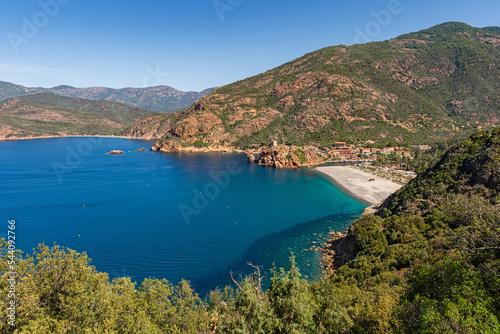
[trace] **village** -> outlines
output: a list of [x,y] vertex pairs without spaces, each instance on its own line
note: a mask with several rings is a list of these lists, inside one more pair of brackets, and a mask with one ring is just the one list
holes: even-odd
[[[316,149],[316,152],[323,155],[326,154],[332,160],[350,164],[355,168],[369,173],[375,176],[381,177],[390,180],[399,184],[405,184],[411,179],[416,177],[416,172],[403,169],[396,166],[381,166],[377,163],[379,155],[388,155],[393,154],[398,157],[406,157],[412,159],[411,151],[399,147],[373,148],[356,147],[355,145],[347,145],[347,142],[334,142],[333,149],[326,152]],[[416,147],[422,150],[429,150],[433,148],[428,145],[416,145]],[[366,144],[376,144],[372,141],[367,141]],[[315,149],[314,147],[305,147],[311,149]]]
[[[320,148],[313,146],[306,146],[301,149],[314,152],[325,161],[325,164],[332,163],[340,163],[351,166],[353,168],[369,173],[375,177],[380,177],[404,185],[412,179],[416,177],[416,173],[403,164],[399,164],[387,163],[395,158],[399,161],[407,161],[413,158],[412,153],[409,148],[397,147],[373,148],[375,147],[363,147],[364,145],[373,146],[374,141],[367,141],[360,145],[349,144],[346,142],[334,142],[331,149],[324,148]],[[425,151],[433,149],[430,145],[414,145],[413,148]],[[255,155],[258,161],[260,150],[246,150],[245,153]],[[280,146],[276,140],[272,140],[268,146],[271,148]]]

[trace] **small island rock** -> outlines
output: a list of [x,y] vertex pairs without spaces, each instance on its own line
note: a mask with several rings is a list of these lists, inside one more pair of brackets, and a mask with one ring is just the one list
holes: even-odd
[[125,151],[117,150],[113,150],[107,153],[105,154],[123,154],[124,152]]

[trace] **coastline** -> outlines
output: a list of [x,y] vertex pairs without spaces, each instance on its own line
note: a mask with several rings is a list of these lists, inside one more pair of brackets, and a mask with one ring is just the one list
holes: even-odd
[[84,137],[88,137],[93,138],[97,137],[110,138],[129,139],[144,140],[151,141],[156,139],[148,139],[137,137],[124,136],[102,135],[70,135],[68,136],[38,136],[34,137],[14,138],[1,138],[0,141],[9,141],[24,140],[39,139],[60,138],[67,138]]
[[[396,191],[402,187],[402,185],[393,182],[370,174],[350,167],[338,166],[331,166],[327,167],[318,167],[313,169],[329,177],[344,190],[351,194],[355,197],[364,201],[372,205],[376,205],[383,201]],[[368,181],[371,179],[375,179],[372,181]]]
[[[393,193],[403,186],[383,178],[350,167],[342,166],[330,166],[328,167],[318,167],[313,169],[330,178],[343,190],[355,197],[371,205],[365,210],[364,214],[373,213],[376,206],[387,198]],[[329,275],[342,266],[354,259],[355,249],[355,237],[349,228],[349,231],[331,233],[331,237],[329,241],[323,244],[322,253],[322,257],[325,274]]]

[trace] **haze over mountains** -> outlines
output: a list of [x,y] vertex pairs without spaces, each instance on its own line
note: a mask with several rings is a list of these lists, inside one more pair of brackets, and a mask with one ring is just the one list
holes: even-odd
[[105,100],[113,102],[121,103],[148,110],[164,113],[169,113],[185,109],[190,106],[193,102],[211,92],[213,88],[206,89],[200,92],[184,92],[168,86],[159,86],[143,88],[130,88],[116,89],[101,87],[77,88],[63,85],[51,88],[30,88],[6,82],[0,82],[0,102],[10,98],[36,94],[41,93],[51,93],[62,96],[92,100]]
[[424,30],[404,35],[387,41],[349,46],[335,46],[321,49],[261,74],[218,88],[191,106],[188,110],[166,115],[155,115],[137,123],[127,134],[147,138],[161,138],[158,144],[163,151],[181,151],[190,146],[219,149],[244,148],[266,144],[275,139],[281,144],[328,146],[335,140],[374,140],[382,144],[396,144],[427,143],[455,137],[462,138],[481,128],[490,128],[500,125],[500,36],[498,27],[475,28],[463,23],[449,22]]

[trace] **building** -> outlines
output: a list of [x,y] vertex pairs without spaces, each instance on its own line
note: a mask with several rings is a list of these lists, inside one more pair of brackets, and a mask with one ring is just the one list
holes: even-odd
[[396,153],[395,154],[398,156],[411,156],[411,152],[409,151],[398,150],[394,152]]
[[393,150],[392,148],[383,148],[385,149],[381,149],[380,152],[382,154],[388,155],[389,154],[394,151]]
[[342,153],[347,154],[351,154],[352,152],[351,148],[347,147],[342,147],[342,150],[341,148]]
[[328,153],[332,154],[332,156],[336,157],[340,157],[342,155],[342,151],[340,150],[332,150]]
[[272,146],[270,147],[274,147],[278,146],[278,144],[276,140],[272,140],[270,145]]
[[371,149],[369,148],[361,148],[360,151],[360,153],[366,155],[370,155],[371,153]]
[[346,147],[346,142],[335,142],[334,145],[335,148],[339,149],[345,147]]

